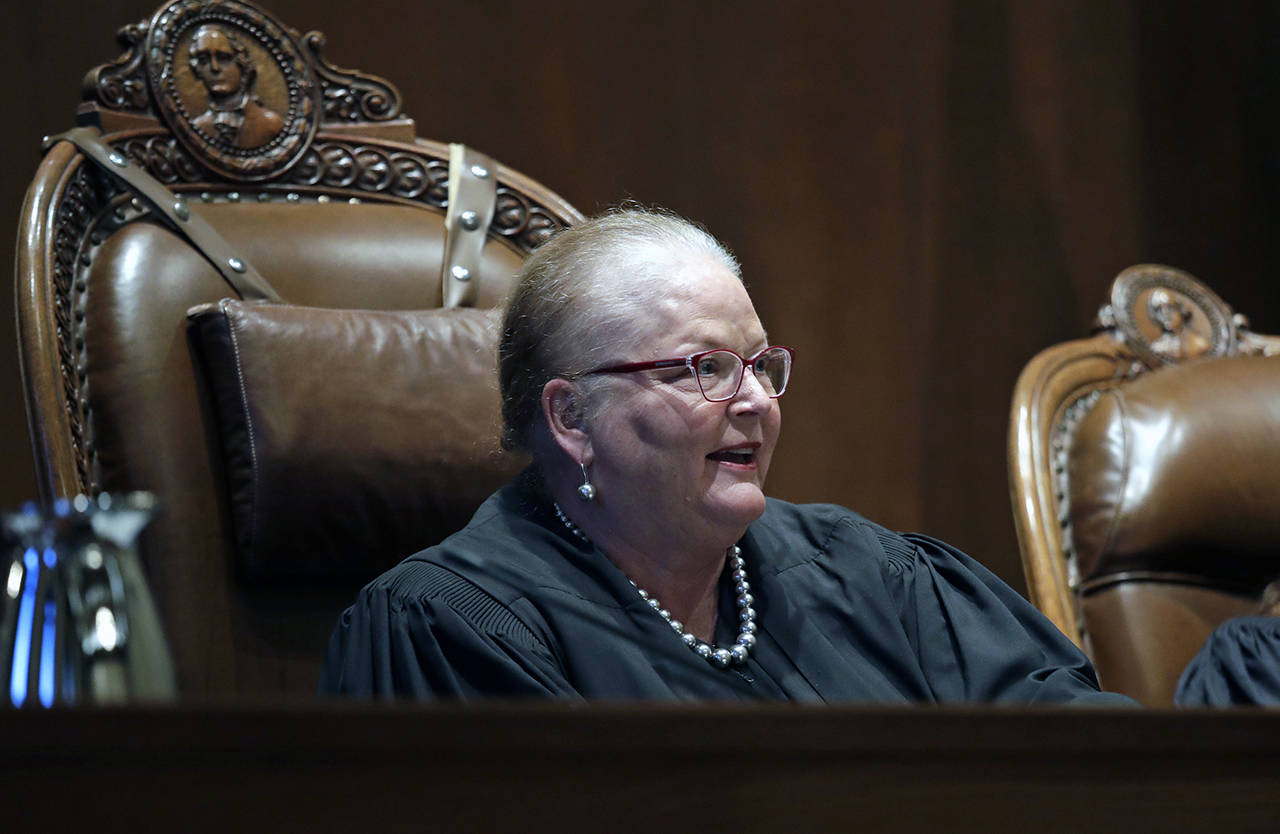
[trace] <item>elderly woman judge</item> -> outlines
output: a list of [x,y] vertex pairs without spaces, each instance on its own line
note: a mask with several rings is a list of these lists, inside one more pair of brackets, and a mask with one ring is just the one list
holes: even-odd
[[791,378],[793,351],[770,343],[729,253],[699,227],[665,213],[626,209],[561,232],[527,260],[507,310],[498,356],[506,444],[531,451],[535,465],[485,502],[465,529],[402,563],[364,588],[335,631],[321,686],[324,691],[368,696],[719,699],[890,702],[1125,702],[1099,691],[1087,659],[1031,606],[976,562],[934,539],[893,533],[838,505],[795,505],[765,497],[765,481],[781,428],[779,401]]

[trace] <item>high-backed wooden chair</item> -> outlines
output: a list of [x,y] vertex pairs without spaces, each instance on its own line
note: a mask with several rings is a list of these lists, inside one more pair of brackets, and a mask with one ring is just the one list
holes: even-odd
[[1250,333],[1246,321],[1194,277],[1169,267],[1142,265],[1125,270],[1115,280],[1093,337],[1049,347],[1027,364],[1015,388],[1009,440],[1009,470],[1014,513],[1031,600],[1091,655],[1104,687],[1127,693],[1150,705],[1169,705],[1180,673],[1214,627],[1231,616],[1255,612],[1265,585],[1280,572],[1280,357],[1280,338]]
[[22,210],[16,271],[21,362],[41,498],[148,489],[163,509],[142,540],[144,561],[170,638],[181,690],[186,693],[313,691],[328,634],[355,587],[389,564],[461,526],[481,499],[523,464],[497,451],[494,311],[528,251],[580,215],[552,191],[470,149],[416,138],[394,85],[326,62],[320,33],[301,35],[248,2],[176,0],[118,34],[124,53],[87,74],[76,136],[51,138]]

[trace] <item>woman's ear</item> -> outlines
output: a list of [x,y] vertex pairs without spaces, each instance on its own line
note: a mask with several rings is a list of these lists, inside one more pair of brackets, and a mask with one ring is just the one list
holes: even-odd
[[581,391],[573,382],[562,378],[553,378],[544,385],[541,398],[541,409],[550,434],[557,445],[577,463],[589,464],[590,437],[585,423]]

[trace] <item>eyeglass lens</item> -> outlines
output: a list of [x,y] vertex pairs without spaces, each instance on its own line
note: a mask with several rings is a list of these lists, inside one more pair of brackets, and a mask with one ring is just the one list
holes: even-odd
[[[744,369],[744,362],[737,354],[727,350],[715,350],[698,357],[694,371],[705,398],[713,401],[726,400],[733,397],[738,390]],[[780,396],[786,389],[792,360],[786,350],[776,347],[767,349],[751,361],[751,368],[766,394],[772,397]]]

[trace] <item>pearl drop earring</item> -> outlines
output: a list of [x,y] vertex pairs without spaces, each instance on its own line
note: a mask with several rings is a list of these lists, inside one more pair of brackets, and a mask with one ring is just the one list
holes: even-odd
[[589,502],[595,499],[596,495],[596,488],[590,481],[585,465],[580,462],[583,476],[583,483],[579,486],[577,491],[580,499],[585,502]]

